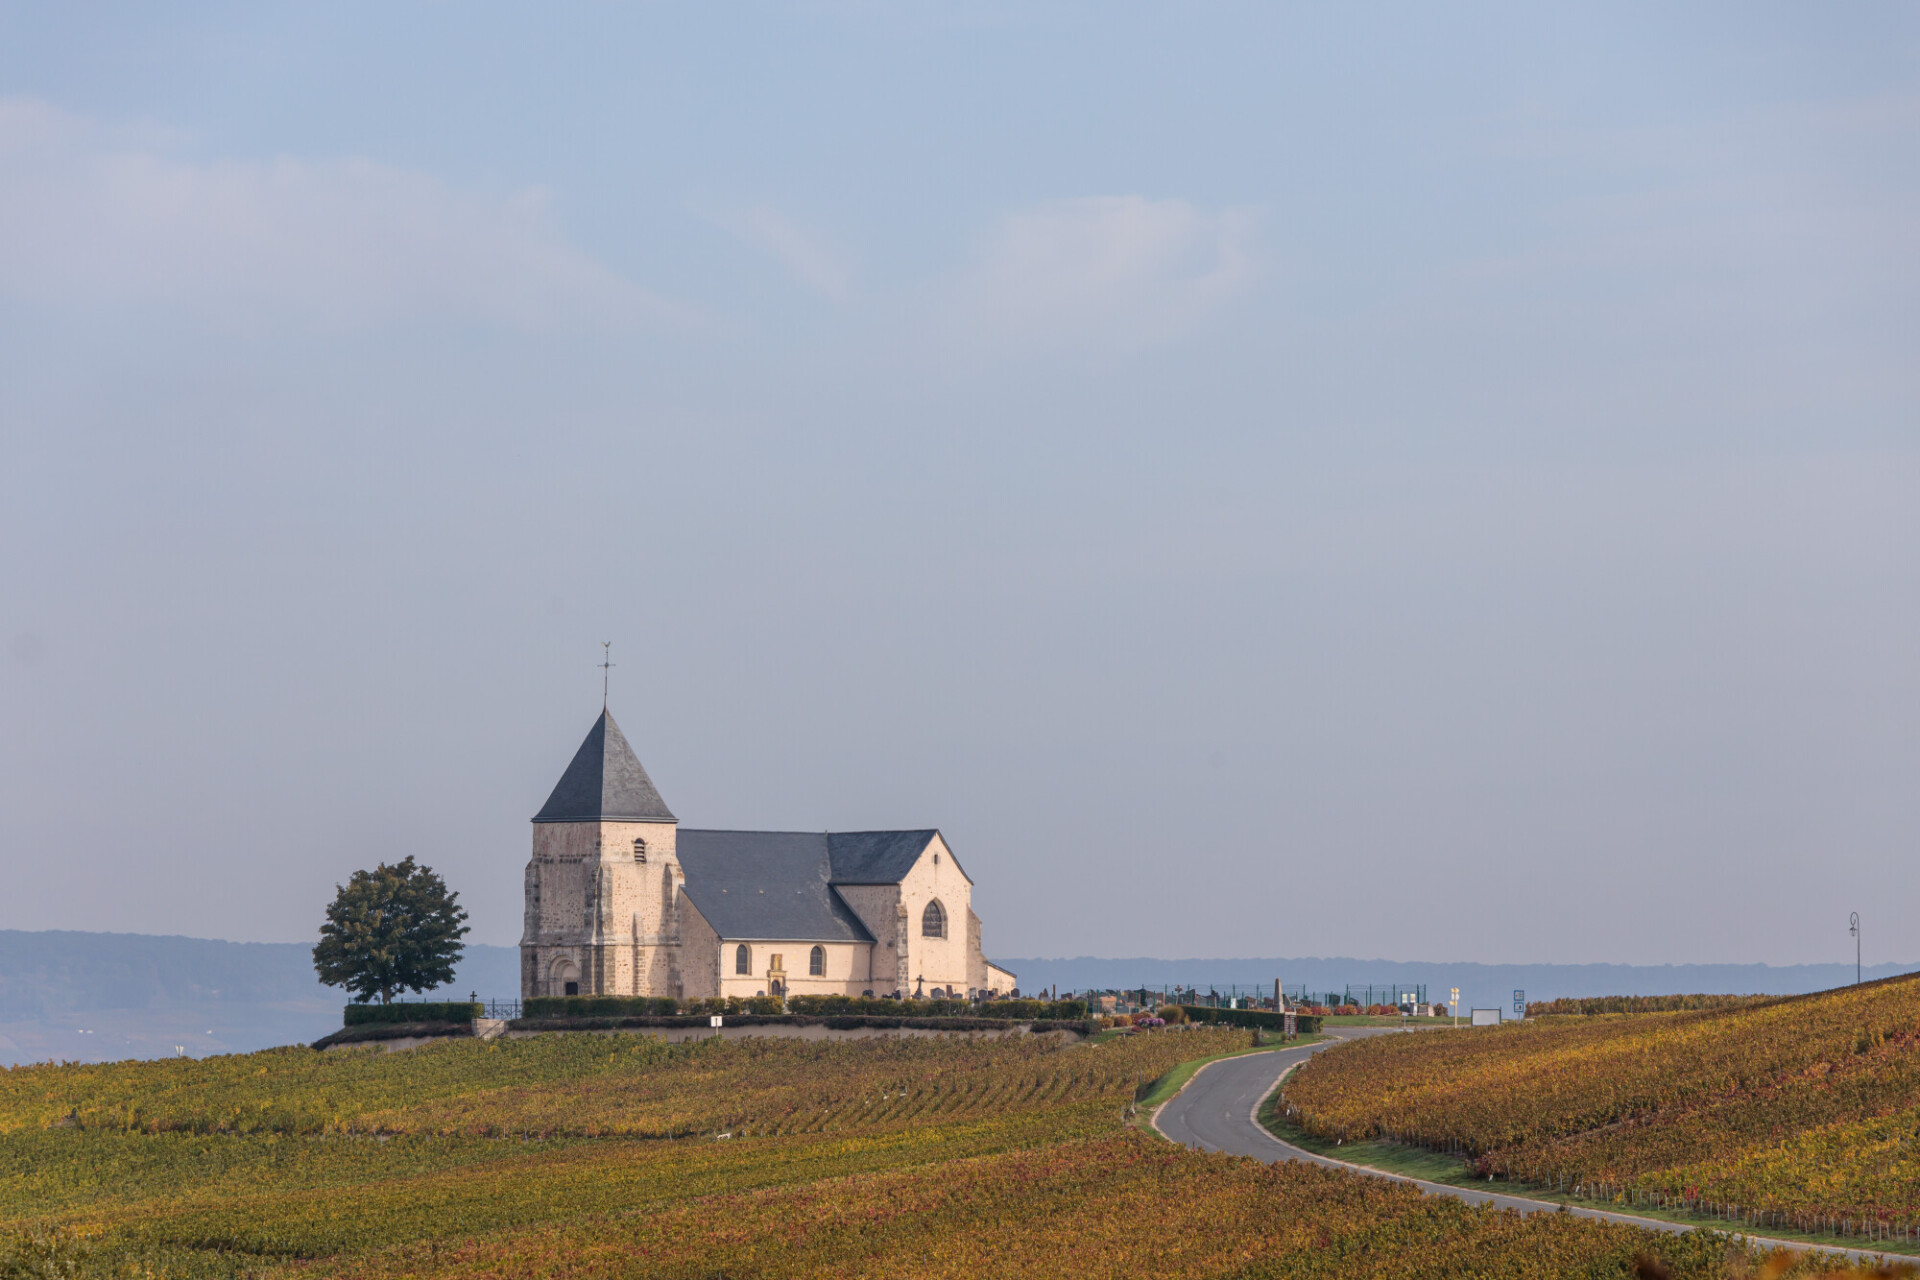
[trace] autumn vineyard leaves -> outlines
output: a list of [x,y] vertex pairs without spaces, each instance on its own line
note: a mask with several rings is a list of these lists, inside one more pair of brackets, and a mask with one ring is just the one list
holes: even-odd
[[1322,1056],[1298,1072],[1283,1093],[1292,1118],[1314,1137],[1344,1140],[1381,1135],[1467,1156],[1483,1172],[1542,1188],[1591,1191],[1625,1206],[1691,1207],[1751,1229],[1788,1228],[1905,1244],[1920,1239],[1920,979],[1900,978],[1811,996],[1622,1017],[1578,1016],[1469,1034],[1383,1037]]
[[[1751,1274],[1760,1257],[1714,1232],[1678,1237],[1549,1214],[1522,1219],[1355,1174],[1182,1151],[1141,1128],[1129,1113],[1150,1084],[1180,1063],[1251,1047],[1247,1030],[1192,1028],[1137,1032],[1086,1045],[1057,1034],[996,1039],[739,1040],[672,1045],[641,1035],[558,1034],[489,1043],[463,1038],[405,1052],[284,1050],[206,1060],[22,1068],[0,1073],[0,1280],[19,1275],[661,1277],[1100,1277],[1723,1276]],[[1480,1037],[1433,1032],[1397,1039],[1472,1047]],[[1336,1050],[1371,1072],[1380,1050],[1365,1044]]]

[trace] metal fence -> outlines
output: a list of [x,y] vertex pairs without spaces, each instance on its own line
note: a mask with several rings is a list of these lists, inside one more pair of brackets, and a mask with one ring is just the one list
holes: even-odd
[[1422,1005],[1428,1003],[1426,985],[1419,983],[1399,984],[1345,984],[1342,990],[1309,991],[1305,986],[1283,988],[1289,1000],[1332,1007],[1351,1005],[1367,1008],[1376,1005]]
[[[518,998],[509,1000],[483,999],[474,993],[465,998],[469,1002],[481,1004],[483,1008],[481,1016],[486,1018],[515,1019],[521,1017],[521,1002]],[[396,998],[391,1003],[396,1005],[415,1004],[440,1004],[461,1002],[461,997],[454,994],[429,994],[413,998]]]

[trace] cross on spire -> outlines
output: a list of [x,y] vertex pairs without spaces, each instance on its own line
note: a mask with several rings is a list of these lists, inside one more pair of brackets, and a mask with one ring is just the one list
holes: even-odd
[[615,665],[610,662],[610,642],[603,642],[603,664],[597,664],[603,669],[603,713],[608,709],[608,692],[611,667]]

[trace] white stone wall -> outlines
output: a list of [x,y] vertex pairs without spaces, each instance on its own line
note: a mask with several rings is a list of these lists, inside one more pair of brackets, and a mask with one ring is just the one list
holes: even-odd
[[[761,940],[747,941],[720,939],[721,995],[746,997],[767,993],[774,957],[779,957],[783,966],[788,995],[857,995],[873,986],[870,971],[872,948],[868,943],[818,942],[807,940]],[[816,978],[809,973],[810,953],[815,945],[823,948],[826,973]],[[737,948],[742,945],[749,947],[751,972],[744,977],[735,973]]]
[[[936,987],[965,996],[969,986],[968,918],[971,913],[971,882],[960,869],[943,840],[936,835],[900,882],[899,901],[905,911],[908,931],[908,992],[930,995]],[[946,914],[946,937],[929,938],[921,931],[926,904],[936,899],[940,901]]]

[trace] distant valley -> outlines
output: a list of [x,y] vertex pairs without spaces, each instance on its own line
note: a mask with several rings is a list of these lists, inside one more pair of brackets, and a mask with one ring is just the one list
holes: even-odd
[[[94,1062],[184,1055],[198,1057],[310,1042],[339,1027],[343,993],[317,983],[308,944],[242,943],[172,936],[60,931],[0,930],[0,1064],[58,1060]],[[1449,986],[1462,988],[1462,1006],[1510,1007],[1513,989],[1524,989],[1531,1000],[1588,995],[1717,992],[1790,994],[1842,986],[1855,976],[1852,965],[1486,965],[1343,958],[1176,959],[1079,957],[1006,959],[1024,989],[1192,985],[1204,991],[1271,989],[1272,980],[1337,991],[1347,984],[1425,984],[1430,998],[1444,1000]],[[520,986],[517,947],[472,944],[448,993],[514,999]],[[1903,973],[1913,966],[1891,963],[1867,968],[1868,979]]]

